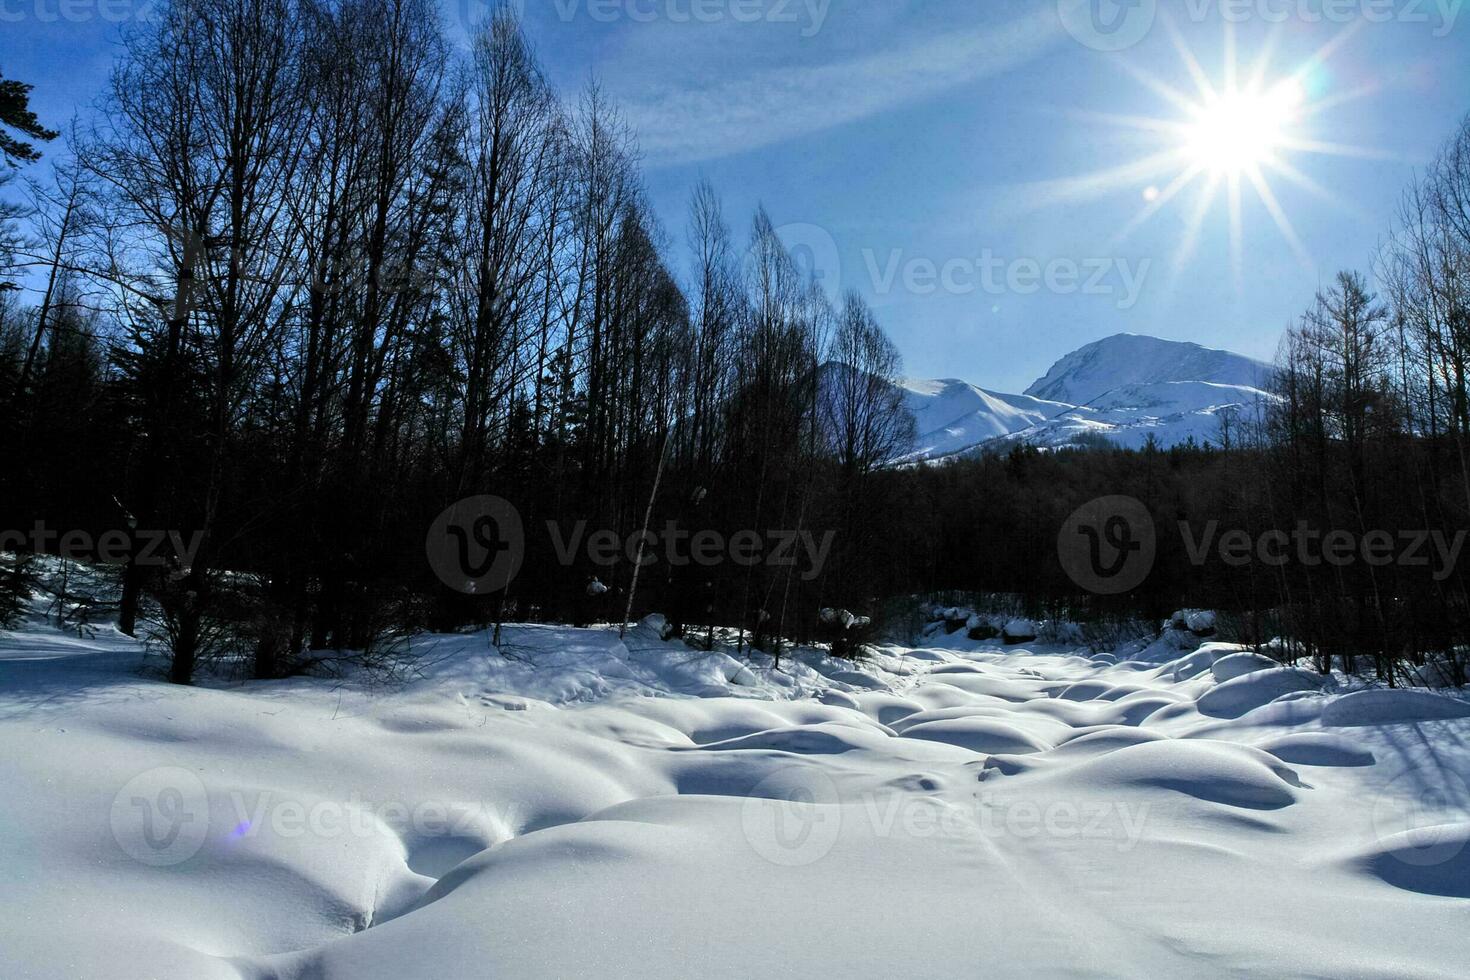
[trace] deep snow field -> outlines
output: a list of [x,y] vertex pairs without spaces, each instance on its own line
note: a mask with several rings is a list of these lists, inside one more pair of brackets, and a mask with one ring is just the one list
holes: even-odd
[[36,623],[0,639],[0,978],[154,978],[1149,976],[1465,977],[1470,957],[1470,707],[1463,692],[1362,690],[1174,633],[1094,659],[1054,647],[1003,648],[953,635],[922,649],[891,647],[859,667],[809,652],[775,670],[661,641],[654,632],[512,626],[500,652],[481,634],[421,638],[422,677],[393,689],[315,679],[175,688],[140,671],[141,646],[110,631],[83,638]]

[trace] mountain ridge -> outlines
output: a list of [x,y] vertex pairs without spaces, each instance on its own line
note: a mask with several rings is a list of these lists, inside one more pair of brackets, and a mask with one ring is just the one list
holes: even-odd
[[911,449],[893,461],[899,464],[941,461],[1017,442],[1056,448],[1101,439],[1122,447],[1139,448],[1152,437],[1162,448],[1192,440],[1198,443],[1218,443],[1224,417],[1247,413],[1275,397],[1268,393],[1271,365],[1234,352],[1139,334],[1121,333],[1093,341],[1061,357],[1020,395],[983,388],[955,377],[934,380],[904,379],[899,382],[905,407],[915,417],[917,437]]

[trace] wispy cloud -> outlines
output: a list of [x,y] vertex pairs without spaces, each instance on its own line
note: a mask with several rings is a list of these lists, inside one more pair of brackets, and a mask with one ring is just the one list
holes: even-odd
[[769,146],[794,137],[808,135],[888,111],[974,80],[1012,69],[1034,58],[1058,40],[1062,30],[1049,4],[1044,11],[1017,17],[1003,24],[945,34],[888,47],[878,54],[832,58],[824,63],[770,66],[744,70],[728,53],[709,69],[713,77],[692,83],[687,76],[651,79],[641,72],[630,72],[629,84],[618,93],[628,118],[638,131],[646,162],[655,166],[703,161]]

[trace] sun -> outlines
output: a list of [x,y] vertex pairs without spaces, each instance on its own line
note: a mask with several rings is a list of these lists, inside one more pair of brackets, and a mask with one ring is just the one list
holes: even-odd
[[1136,230],[1166,207],[1182,208],[1182,233],[1172,259],[1175,280],[1191,259],[1209,216],[1223,200],[1229,239],[1232,278],[1238,292],[1244,288],[1243,263],[1248,195],[1252,195],[1307,270],[1315,267],[1273,185],[1281,181],[1340,206],[1342,202],[1302,170],[1297,157],[1316,154],[1381,158],[1386,154],[1313,135],[1317,114],[1371,93],[1375,86],[1330,94],[1327,61],[1355,32],[1348,26],[1305,61],[1288,70],[1272,69],[1271,60],[1280,32],[1278,26],[1247,66],[1239,59],[1233,30],[1227,25],[1219,75],[1208,72],[1185,43],[1176,26],[1167,17],[1163,20],[1192,85],[1182,89],[1166,83],[1125,58],[1114,62],[1168,104],[1167,114],[1151,116],[1082,112],[1081,117],[1143,134],[1155,146],[1139,157],[1106,169],[1034,185],[1041,206],[1098,198],[1131,188],[1144,204],[1108,243],[1117,248]]
[[1297,80],[1289,78],[1262,92],[1240,91],[1220,93],[1195,108],[1191,119],[1184,123],[1181,135],[1184,151],[1194,165],[1222,176],[1238,176],[1275,162],[1278,153],[1288,146],[1306,98],[1305,90]]

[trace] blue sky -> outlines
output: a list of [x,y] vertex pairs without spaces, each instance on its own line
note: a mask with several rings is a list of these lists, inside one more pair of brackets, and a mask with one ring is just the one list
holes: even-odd
[[[959,377],[1002,390],[1020,390],[1066,351],[1121,330],[1195,341],[1269,359],[1284,325],[1305,307],[1320,282],[1340,266],[1367,268],[1404,187],[1470,110],[1470,13],[1456,0],[1140,0],[1122,8],[1110,0],[930,0],[880,3],[827,0],[523,0],[527,26],[555,83],[570,94],[594,71],[639,131],[649,195],[681,266],[687,195],[700,175],[714,182],[742,241],[751,209],[763,203],[796,251],[829,288],[857,288],[873,303],[916,377]],[[1262,88],[1295,78],[1293,113],[1277,125],[1275,152],[1304,182],[1263,169],[1271,195],[1298,241],[1294,247],[1248,180],[1242,179],[1237,262],[1231,246],[1227,177],[1201,217],[1193,249],[1184,249],[1210,168],[1169,196],[1170,183],[1199,155],[1183,154],[1143,169],[1138,161],[1181,149],[1185,138],[1136,121],[1190,118],[1165,89],[1201,99],[1181,50],[1189,51],[1217,91],[1225,77],[1227,33],[1244,80],[1270,47]],[[0,71],[34,84],[33,107],[54,127],[87,110],[105,81],[118,22],[152,0],[0,0]],[[455,31],[485,12],[480,0],[446,0],[445,14]],[[1285,141],[1331,146],[1349,153],[1302,152]],[[1137,222],[1152,196],[1157,212]]]

